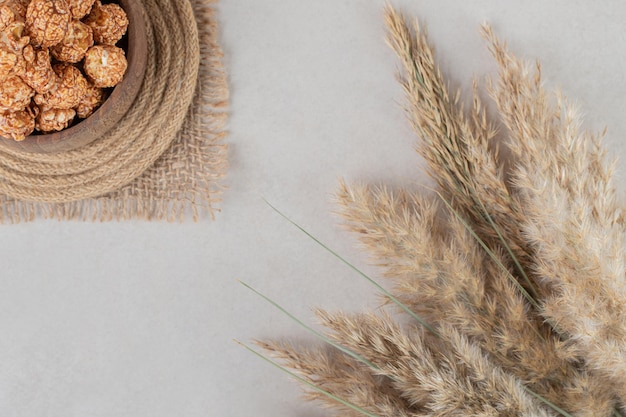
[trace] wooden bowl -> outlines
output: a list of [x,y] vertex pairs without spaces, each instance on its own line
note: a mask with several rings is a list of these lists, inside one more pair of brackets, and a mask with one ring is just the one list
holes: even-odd
[[118,123],[131,106],[138,93],[142,83],[147,64],[147,46],[146,25],[143,15],[144,11],[139,1],[135,0],[118,0],[128,17],[129,23],[126,37],[128,46],[126,54],[128,65],[126,73],[122,81],[116,86],[103,104],[89,117],[62,131],[48,134],[33,134],[18,142],[10,139],[0,137],[0,148],[15,149],[35,153],[49,153],[73,150],[91,143]]

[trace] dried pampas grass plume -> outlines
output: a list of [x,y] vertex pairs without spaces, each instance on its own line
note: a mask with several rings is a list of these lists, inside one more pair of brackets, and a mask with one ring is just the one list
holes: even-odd
[[[474,83],[470,106],[462,106],[460,91],[451,92],[436,64],[425,30],[416,22],[409,24],[404,16],[389,6],[385,12],[389,44],[399,56],[403,71],[400,80],[405,92],[407,117],[420,139],[417,149],[438,187],[431,193],[377,186],[340,184],[337,200],[346,228],[355,233],[393,287],[385,296],[390,305],[400,306],[398,315],[368,313],[353,315],[320,311],[316,314],[327,332],[315,334],[328,344],[322,347],[303,348],[284,342],[259,342],[259,347],[295,372],[308,389],[308,399],[320,400],[337,415],[396,416],[544,416],[615,417],[626,411],[626,251],[624,245],[626,226],[612,181],[614,163],[607,163],[600,136],[582,130],[579,112],[561,96],[543,90],[539,65],[532,67],[513,56],[487,25],[481,29],[500,71],[488,84],[489,95],[495,103],[500,119],[494,119],[481,103],[478,83]],[[504,146],[511,161],[506,161],[497,153]],[[494,144],[497,129],[505,140]]]
[[613,382],[613,389],[622,402],[626,401],[626,297],[624,227],[620,220],[621,212],[612,183],[614,163],[605,163],[606,151],[600,141],[601,136],[581,130],[580,116],[573,106],[559,96],[556,105],[551,105],[542,87],[539,71],[531,80],[527,68],[506,50],[506,46],[497,40],[490,29],[484,30],[491,43],[491,50],[500,68],[500,77],[491,92],[510,134],[510,147],[516,163],[513,173],[513,185],[524,201],[524,221],[519,225],[528,243],[534,248],[536,260],[532,269],[545,295],[542,312],[561,334],[567,335],[574,354],[585,359],[587,366]]

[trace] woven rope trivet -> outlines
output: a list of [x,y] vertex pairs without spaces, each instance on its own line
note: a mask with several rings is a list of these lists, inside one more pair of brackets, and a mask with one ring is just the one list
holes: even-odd
[[131,109],[113,129],[90,144],[75,150],[50,154],[40,154],[4,149],[0,150],[0,221],[9,222],[32,219],[38,216],[47,218],[104,220],[138,218],[174,220],[189,211],[196,219],[203,210],[212,215],[221,190],[218,181],[223,176],[226,166],[226,147],[220,143],[226,118],[225,108],[228,98],[225,76],[221,61],[222,54],[217,42],[217,26],[212,6],[217,0],[143,0],[146,15],[148,38],[148,66],[141,90]]

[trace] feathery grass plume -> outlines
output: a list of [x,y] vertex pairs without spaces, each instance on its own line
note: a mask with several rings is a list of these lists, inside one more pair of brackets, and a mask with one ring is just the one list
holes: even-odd
[[626,405],[626,297],[624,227],[612,184],[613,166],[605,161],[605,151],[600,142],[600,137],[580,129],[581,119],[574,107],[558,96],[555,105],[541,86],[540,70],[532,75],[527,67],[508,52],[505,45],[496,39],[488,27],[483,31],[491,43],[491,50],[500,68],[499,81],[492,86],[492,95],[511,137],[509,146],[516,162],[513,174],[516,193],[523,198],[524,212],[523,230],[525,239],[533,246],[537,260],[532,267],[547,295],[543,300],[543,314],[568,338],[574,353],[585,360],[587,366],[612,381],[606,385]]
[[[390,45],[401,58],[406,73],[401,79],[408,101],[407,110],[411,124],[422,140],[418,148],[438,186],[439,201],[406,189],[395,193],[383,188],[341,185],[338,197],[342,215],[395,285],[385,295],[401,306],[400,316],[331,314],[321,311],[317,315],[330,332],[320,338],[341,349],[302,349],[283,343],[259,343],[262,347],[301,375],[312,390],[309,398],[320,400],[342,415],[357,416],[359,409],[376,416],[545,416],[606,417],[618,415],[617,406],[626,407],[626,217],[617,203],[612,183],[613,165],[607,164],[600,137],[581,130],[579,114],[561,97],[554,99],[542,89],[539,68],[534,72],[508,52],[487,26],[482,31],[500,68],[499,79],[490,83],[490,93],[502,118],[512,162],[508,169],[493,150],[494,124],[490,122],[474,88],[472,104],[464,110],[458,92],[452,97],[435,62],[426,34],[417,23],[410,28],[403,16],[388,6],[386,14]],[[327,250],[325,245],[297,226]]]
[[554,415],[529,396],[521,383],[490,362],[479,349],[451,327],[441,325],[439,339],[416,328],[404,332],[389,316],[368,314],[352,316],[319,312],[324,325],[333,331],[328,335],[377,365],[379,373],[391,379],[393,385],[412,404],[428,416],[474,415],[479,416],[499,415],[504,416],[549,416]]
[[437,205],[422,195],[404,191],[393,193],[385,189],[365,186],[348,186],[341,182],[338,203],[349,230],[358,233],[361,241],[394,284],[393,294],[427,321],[439,332],[439,325],[452,326],[482,348],[499,366],[519,379],[535,392],[563,409],[572,410],[575,416],[608,416],[614,406],[611,394],[602,382],[563,357],[563,343],[547,326],[543,325],[511,281],[510,273],[486,258],[483,250],[462,224],[455,218],[439,212]]
[[[388,43],[400,58],[405,74],[400,78],[408,103],[406,110],[410,122],[421,139],[417,150],[428,163],[430,175],[435,179],[443,195],[454,207],[471,220],[476,231],[491,247],[501,245],[501,234],[514,254],[512,261],[520,261],[520,274],[532,261],[532,256],[518,226],[523,219],[518,199],[510,193],[504,177],[503,168],[490,146],[496,132],[494,124],[488,121],[486,112],[479,97],[477,84],[474,83],[472,103],[467,116],[460,101],[460,90],[451,98],[441,73],[435,62],[433,49],[429,44],[427,34],[416,19],[412,29],[403,15],[389,6],[385,13],[388,32]],[[534,293],[531,282],[523,282],[527,290]]]
[[[372,369],[333,348],[326,346],[311,349],[285,342],[273,342],[255,341],[257,345],[300,375],[304,379],[325,391],[379,417],[415,417],[424,415],[411,410],[409,403],[391,386],[389,379],[376,375]],[[361,413],[324,395],[317,391],[309,390],[305,394],[308,400],[321,402],[329,408],[340,411],[345,416],[363,417]]]

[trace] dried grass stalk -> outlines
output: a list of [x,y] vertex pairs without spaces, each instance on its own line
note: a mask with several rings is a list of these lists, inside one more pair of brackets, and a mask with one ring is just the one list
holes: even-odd
[[[580,116],[566,100],[542,89],[539,66],[535,72],[511,54],[486,25],[482,32],[499,67],[498,78],[488,88],[500,114],[511,164],[499,157],[494,140],[496,128],[480,101],[476,82],[470,107],[462,107],[460,92],[451,95],[437,66],[425,31],[416,23],[410,26],[402,15],[390,7],[385,11],[390,44],[402,61],[404,73],[400,80],[406,93],[408,118],[421,140],[418,148],[439,188],[435,195],[342,183],[337,197],[343,218],[394,284],[391,295],[428,325],[429,333],[407,316],[396,319],[387,315],[317,313],[332,340],[350,354],[300,348],[277,342],[261,346],[301,374],[309,382],[377,416],[543,416],[610,417],[626,405],[626,252],[624,246],[626,224],[612,184],[613,164],[607,163],[600,137],[581,130]],[[310,398],[319,399],[343,415],[355,415],[356,411],[314,391]]]
[[601,136],[582,131],[580,116],[572,105],[560,97],[554,105],[542,87],[539,67],[533,76],[528,68],[507,51],[506,46],[497,40],[489,28],[484,28],[485,33],[491,44],[491,50],[500,68],[499,81],[493,85],[492,94],[510,134],[510,147],[516,162],[513,175],[516,192],[523,198],[524,216],[521,225],[525,238],[537,254],[532,268],[546,296],[543,300],[543,313],[569,341],[574,353],[585,360],[588,366],[612,381],[613,390],[622,403],[626,403],[626,298],[624,228],[612,181],[614,164],[605,163],[606,151],[600,141]]
[[324,325],[334,331],[330,336],[379,366],[379,373],[393,381],[393,386],[417,409],[429,416],[469,415],[484,416],[496,415],[509,416],[549,416],[553,414],[539,405],[525,391],[521,383],[488,360],[480,350],[452,327],[443,325],[438,330],[439,335],[436,339],[417,328],[410,329],[410,334],[399,327],[390,317],[364,314],[351,317],[341,314],[332,315],[320,311],[319,315]]
[[[364,410],[380,417],[415,417],[423,415],[412,411],[407,401],[400,396],[390,385],[388,379],[377,376],[372,370],[346,355],[340,354],[337,350],[327,347],[312,349],[285,342],[268,342],[258,341],[257,345],[295,371],[306,380],[327,392],[358,406]],[[335,401],[317,391],[308,391],[305,397],[309,400],[322,402],[326,406],[337,411],[346,416],[362,416],[358,412]]]
[[575,410],[577,416],[609,415],[613,407],[612,396],[601,379],[578,366],[575,357],[568,356],[564,344],[530,307],[512,281],[511,273],[498,267],[491,259],[486,259],[484,252],[465,227],[455,218],[441,214],[436,203],[419,194],[403,191],[394,194],[386,189],[342,184],[338,196],[342,216],[346,219],[349,230],[358,233],[361,241],[395,285],[393,294],[437,329],[441,326],[452,326],[491,356],[505,370],[518,378],[531,389],[560,407]]
[[492,150],[492,140],[496,134],[495,124],[489,121],[479,96],[477,82],[474,83],[472,104],[466,113],[460,101],[461,91],[451,96],[441,73],[435,63],[433,50],[428,41],[427,34],[416,19],[412,28],[407,23],[407,18],[389,6],[386,11],[386,22],[389,33],[388,42],[400,59],[404,72],[399,78],[407,99],[406,113],[411,124],[421,140],[417,148],[428,164],[430,174],[437,183],[442,194],[456,208],[470,220],[478,233],[491,243],[501,241],[491,222],[495,223],[519,261],[525,266],[531,263],[531,251],[522,235],[519,225],[523,218],[519,200],[509,190],[496,154]]

